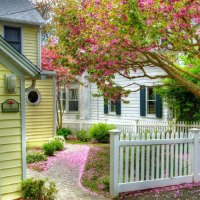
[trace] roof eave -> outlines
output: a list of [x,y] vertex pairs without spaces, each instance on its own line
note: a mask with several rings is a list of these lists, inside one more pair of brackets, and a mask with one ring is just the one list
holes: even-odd
[[42,26],[46,25],[46,22],[45,21],[41,22],[32,22],[24,20],[12,19],[7,18],[3,17],[0,17],[0,21],[12,22],[17,23],[15,22],[25,24],[38,26]]

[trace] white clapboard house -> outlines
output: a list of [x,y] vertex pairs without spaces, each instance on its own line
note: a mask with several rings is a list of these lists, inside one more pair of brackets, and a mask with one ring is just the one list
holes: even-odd
[[[102,122],[111,120],[117,122],[122,122],[127,121],[131,123],[131,121],[140,120],[155,120],[159,121],[163,120],[167,120],[170,118],[171,114],[166,104],[162,100],[159,95],[154,94],[153,87],[157,84],[161,84],[161,79],[138,78],[134,80],[135,82],[145,86],[140,90],[136,92],[131,93],[126,99],[130,102],[127,104],[120,102],[115,103],[110,101],[107,102],[103,97],[94,97],[93,94],[97,93],[97,85],[89,83],[85,80],[83,80],[86,86],[83,86],[78,83],[73,83],[70,87],[62,89],[61,94],[62,103],[64,108],[63,125],[66,127],[70,127],[74,129],[79,129],[78,123],[82,120],[87,121],[102,121]],[[166,74],[163,70],[155,67],[148,70],[148,74],[152,76],[160,74]],[[127,85],[131,83],[128,79],[123,78],[122,76],[117,75],[115,80],[123,86]],[[132,90],[137,88],[139,86],[129,86]],[[143,75],[138,70],[137,75]]]

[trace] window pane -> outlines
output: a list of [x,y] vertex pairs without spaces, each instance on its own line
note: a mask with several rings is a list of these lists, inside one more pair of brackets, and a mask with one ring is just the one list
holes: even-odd
[[78,89],[70,89],[69,92],[69,100],[73,100],[78,101]]
[[116,112],[116,104],[112,101],[111,100],[110,107],[110,112]]
[[5,40],[17,50],[17,51],[21,52],[21,30],[20,28],[10,27],[4,27],[4,34]]
[[69,111],[78,111],[78,101],[69,101]]
[[10,45],[14,47],[17,51],[21,52],[21,43],[13,42],[8,42]]
[[156,107],[155,109],[156,102],[154,101],[147,101],[147,114],[155,114],[156,112]]
[[21,40],[21,32],[20,28],[5,27],[4,33],[5,37],[6,40],[12,42],[20,42]]
[[150,100],[155,100],[156,96],[155,98],[155,92],[154,94],[153,88],[148,88],[148,94],[147,99]]

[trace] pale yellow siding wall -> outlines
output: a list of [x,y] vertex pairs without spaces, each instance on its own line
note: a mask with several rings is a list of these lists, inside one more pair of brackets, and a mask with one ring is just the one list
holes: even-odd
[[39,65],[38,61],[39,62],[38,58],[39,52],[38,41],[39,25],[38,27],[34,26],[25,25],[15,24],[6,24],[6,22],[0,22],[0,35],[3,35],[3,23],[4,25],[17,26],[22,27],[22,51],[23,53],[33,64],[38,66]]
[[[21,195],[22,169],[22,150],[21,145],[22,147],[21,140],[22,142],[21,136],[22,138],[21,131],[21,116],[20,112],[18,113],[2,113],[0,109],[0,188],[1,200],[12,200],[20,197]],[[17,94],[13,95],[6,95],[4,91],[4,75],[7,73],[11,73],[4,67],[0,63],[0,106],[6,100],[11,98],[15,100],[20,103],[20,82],[18,79],[17,86]]]
[[23,46],[23,52],[26,57],[31,61],[34,63],[32,64],[38,65],[38,33],[39,29],[34,27],[23,26],[23,39],[24,37]]
[[[32,146],[34,144],[39,143],[41,144],[47,141],[52,137],[54,130],[54,110],[53,85],[53,81],[52,79],[49,79],[45,80],[37,80],[36,85],[36,89],[40,90],[41,96],[41,103],[37,106],[31,106],[26,103],[26,126],[27,144],[28,146]],[[31,81],[26,81],[26,88],[31,86]]]

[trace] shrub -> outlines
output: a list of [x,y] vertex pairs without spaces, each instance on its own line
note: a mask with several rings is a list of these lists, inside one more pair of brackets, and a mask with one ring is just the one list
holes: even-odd
[[77,139],[83,142],[86,142],[90,140],[91,139],[89,134],[87,134],[89,133],[83,130],[82,130],[76,133]]
[[96,124],[92,126],[91,127],[89,131],[89,133],[92,139],[93,137],[97,142],[101,142],[106,143],[104,142],[109,142],[109,136],[110,138],[109,130],[115,129],[116,128],[115,125],[111,124],[100,123]]
[[26,157],[27,164],[28,162],[29,164],[32,163],[39,162],[40,161],[47,160],[46,154],[45,156],[43,153],[38,152],[34,152],[32,153],[28,153]]
[[53,156],[56,150],[56,148],[54,144],[50,142],[48,143],[43,144],[42,148],[44,152],[45,155],[49,156]]
[[63,136],[66,140],[67,138],[72,132],[69,128],[60,128],[57,132],[58,137],[59,136]]
[[64,146],[65,144],[65,138],[62,136],[54,136],[53,140],[58,140],[63,143]]
[[54,146],[56,151],[62,151],[64,149],[64,145],[62,141],[55,139],[51,140],[50,143]]
[[35,200],[54,200],[57,193],[57,191],[56,186],[54,182],[50,182],[46,179],[47,180],[42,179],[38,179],[38,180],[31,178],[28,179],[24,181],[23,180],[22,186],[24,199]]
[[107,175],[103,177],[102,180],[101,179],[103,186],[104,184],[104,189],[109,190],[110,186],[110,177],[111,176]]

